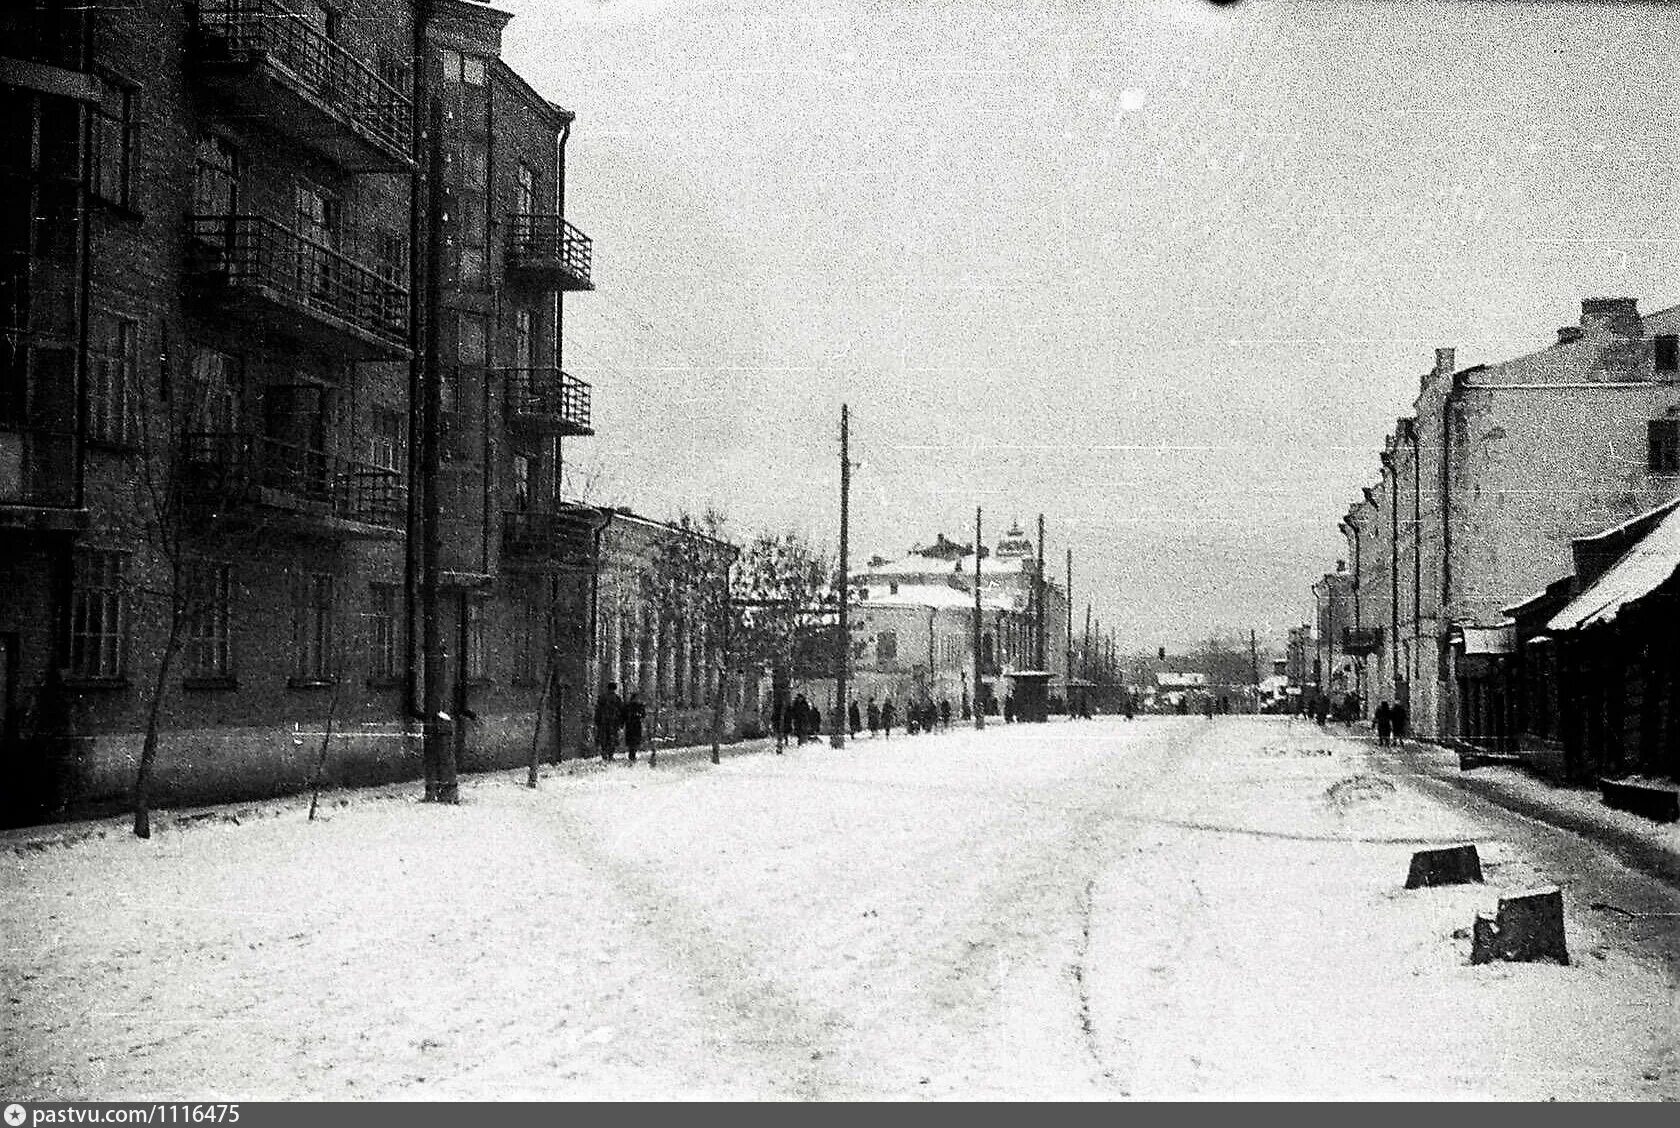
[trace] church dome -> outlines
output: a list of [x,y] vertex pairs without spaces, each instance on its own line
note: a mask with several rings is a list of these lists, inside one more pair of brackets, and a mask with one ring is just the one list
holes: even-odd
[[1033,543],[1025,534],[1016,520],[1003,538],[999,541],[995,555],[996,559],[1002,561],[1032,558],[1034,554]]

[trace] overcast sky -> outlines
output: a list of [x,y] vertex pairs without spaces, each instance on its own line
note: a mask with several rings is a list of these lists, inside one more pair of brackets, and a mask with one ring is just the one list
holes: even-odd
[[899,552],[940,532],[968,540],[976,504],[986,507],[986,541],[1043,510],[1058,574],[1066,547],[1075,549],[1075,602],[1119,629],[1126,649],[1180,644],[1222,627],[1275,636],[1307,615],[1310,583],[1344,552],[1335,522],[1378,470],[1377,453],[1440,345],[1456,345],[1461,366],[1542,347],[1590,295],[1635,295],[1646,312],[1679,302],[1674,161],[1679,14],[1656,5],[1263,3],[817,0],[784,4],[655,0],[498,0],[513,13],[504,53],[543,94],[578,113],[568,151],[567,215],[595,239],[597,292],[567,298],[565,366],[595,384],[596,437],[569,443],[568,458],[594,481],[592,497],[659,516],[716,503],[739,529],[794,526],[836,543],[839,404],[853,410],[853,559]]

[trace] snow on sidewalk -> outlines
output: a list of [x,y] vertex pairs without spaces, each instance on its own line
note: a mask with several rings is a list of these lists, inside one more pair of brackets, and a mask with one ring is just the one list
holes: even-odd
[[[1210,727],[1173,809],[1151,811],[1150,832],[1131,842],[1132,856],[1112,870],[1095,892],[1092,1003],[1100,1042],[1141,1096],[1528,1098],[1673,1097],[1680,1089],[1674,1054],[1679,1015],[1673,983],[1648,960],[1609,945],[1585,905],[1568,903],[1568,929],[1574,965],[1468,965],[1468,928],[1476,911],[1493,909],[1498,894],[1555,880],[1531,866],[1520,844],[1494,837],[1468,817],[1378,773],[1365,745],[1301,722],[1224,723]],[[1402,887],[1413,850],[1458,842],[1478,843],[1488,884],[1408,891]]]

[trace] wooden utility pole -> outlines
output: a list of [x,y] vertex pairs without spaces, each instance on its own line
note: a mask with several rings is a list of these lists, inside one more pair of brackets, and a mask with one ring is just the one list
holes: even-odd
[[1090,649],[1092,608],[1088,601],[1085,611],[1084,628],[1081,643],[1081,677],[1090,680]]
[[847,731],[847,689],[850,648],[848,606],[849,584],[849,486],[851,465],[849,459],[849,407],[843,403],[841,415],[840,440],[841,445],[839,567],[839,649],[836,676],[836,699],[834,729],[831,738],[831,747],[843,748]]
[[1250,648],[1251,652],[1251,675],[1254,687],[1254,707],[1258,712],[1259,702],[1259,684],[1260,680],[1257,653],[1257,636],[1255,630],[1251,628]]
[[982,508],[976,507],[974,550],[974,603],[972,629],[973,679],[971,694],[971,705],[973,710],[974,726],[978,730],[984,728],[984,712],[981,699],[982,655],[981,643],[983,626],[982,619],[981,584]]
[[[455,756],[449,734],[444,731],[444,683],[446,672],[442,642],[439,583],[441,549],[440,436],[442,408],[441,377],[439,364],[441,272],[444,246],[442,224],[444,165],[442,100],[432,96],[429,118],[429,181],[427,195],[426,275],[421,462],[422,513],[421,582],[423,757],[426,773],[425,800],[448,803],[458,802]],[[431,65],[425,59],[417,65]],[[457,716],[452,723],[464,723]]]
[[1037,556],[1036,583],[1037,589],[1034,652],[1035,670],[1042,671],[1046,670],[1045,639],[1045,606],[1046,586],[1044,566],[1044,515],[1040,513],[1037,519]]
[[1066,620],[1065,651],[1065,671],[1066,699],[1065,706],[1070,717],[1074,716],[1073,693],[1074,664],[1073,659],[1073,615],[1072,608],[1073,582],[1072,578],[1073,554],[1071,547],[1066,550],[1066,587],[1065,598]]

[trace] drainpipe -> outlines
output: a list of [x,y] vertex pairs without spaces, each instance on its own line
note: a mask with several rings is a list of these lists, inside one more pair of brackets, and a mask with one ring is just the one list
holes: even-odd
[[420,250],[426,239],[423,187],[429,163],[423,144],[427,122],[422,116],[430,87],[425,35],[431,7],[429,0],[420,0],[416,12],[412,39],[411,152],[414,168],[410,175],[409,272],[409,344],[411,355],[408,386],[409,438],[407,445],[407,478],[409,485],[404,553],[405,669],[405,704],[409,718],[422,717],[416,626],[419,607],[419,543],[421,503],[431,484],[421,479],[423,375],[424,356],[421,332],[425,310],[422,303],[425,281]]

